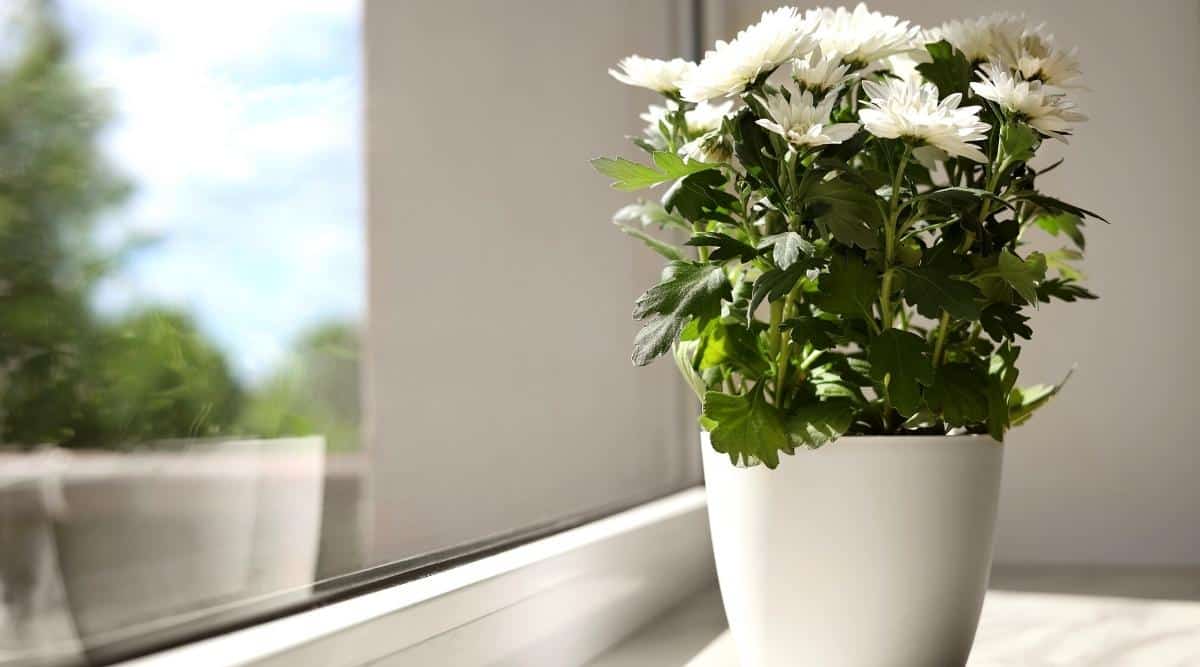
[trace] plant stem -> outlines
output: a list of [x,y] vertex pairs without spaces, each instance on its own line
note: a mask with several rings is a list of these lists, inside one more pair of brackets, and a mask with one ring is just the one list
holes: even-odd
[[[784,394],[785,390],[789,360],[792,344],[792,338],[790,335],[781,340],[776,364],[777,370],[775,389],[775,406],[783,409]],[[785,298],[782,316],[784,322],[793,315],[795,300],[801,288],[798,284]]]
[[900,189],[910,156],[911,149],[906,143],[893,181],[889,207],[889,216],[885,226],[884,272],[881,285],[880,304],[883,323],[882,329],[890,328],[893,318],[891,299],[892,265],[894,261],[896,240],[896,228],[900,211],[899,202]]
[[[709,256],[709,249],[705,246],[698,246],[697,251],[700,261],[707,261]],[[705,231],[704,227],[702,223],[697,222],[693,224],[693,228],[696,233],[699,233]]]
[[932,360],[934,368],[939,366],[941,362],[950,318],[949,313],[943,311],[941,317]]

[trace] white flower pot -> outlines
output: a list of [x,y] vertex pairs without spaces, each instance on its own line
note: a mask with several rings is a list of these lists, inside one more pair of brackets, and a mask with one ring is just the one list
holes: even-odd
[[824,667],[935,667],[965,664],[971,647],[989,575],[1004,447],[985,436],[851,436],[816,450],[783,457],[777,469],[734,467],[726,456],[712,450],[707,432],[701,437],[714,553],[724,605],[742,667],[817,665]]

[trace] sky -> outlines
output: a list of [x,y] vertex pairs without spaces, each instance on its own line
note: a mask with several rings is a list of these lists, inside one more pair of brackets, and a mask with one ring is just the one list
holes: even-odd
[[184,307],[225,351],[241,377],[252,382],[264,378],[283,360],[292,341],[309,326],[332,319],[362,321],[365,300],[363,199],[361,166],[359,28],[358,0],[206,0],[202,2],[164,2],[160,0],[65,0],[61,6],[75,42],[75,59],[93,85],[107,93],[115,117],[103,140],[109,157],[136,185],[128,204],[108,215],[99,226],[101,242],[116,243],[130,234],[149,234],[157,239],[99,288],[95,306],[112,315],[141,305],[166,304]]

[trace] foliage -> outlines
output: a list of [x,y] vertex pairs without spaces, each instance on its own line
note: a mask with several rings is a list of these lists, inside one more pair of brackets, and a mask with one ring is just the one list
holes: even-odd
[[[671,260],[661,282],[639,298],[634,317],[652,316],[635,340],[633,361],[641,366],[674,348],[675,361],[703,404],[702,426],[711,431],[713,447],[737,464],[778,466],[779,454],[823,445],[844,434],[987,433],[1002,440],[1007,429],[1023,422],[1062,387],[1016,387],[1018,343],[1033,336],[1027,312],[1042,302],[1096,298],[1077,283],[1083,276],[1072,264],[1082,258],[1084,221],[1098,215],[1040,192],[1033,162],[1043,140],[1064,134],[1042,132],[1029,118],[976,95],[977,67],[946,41],[928,45],[929,59],[918,70],[927,82],[938,85],[942,100],[955,93],[986,122],[986,139],[975,146],[987,160],[977,163],[969,151],[939,152],[922,136],[880,137],[861,127],[849,140],[805,143],[820,127],[797,139],[764,128],[775,122],[763,100],[792,99],[799,94],[763,75],[748,83],[717,131],[691,132],[685,118],[697,106],[672,91],[665,94],[676,113],[666,115],[658,143],[647,166],[625,159],[599,159],[592,163],[625,191],[671,182],[660,205],[639,203],[643,225],[626,229]],[[892,74],[883,68],[856,70],[827,94],[836,97],[831,118],[838,123],[856,121],[865,80],[883,81]],[[1032,229],[1063,237],[1074,247],[1053,253],[1028,252],[1026,234]],[[686,231],[691,238],[681,247],[650,232],[651,222]],[[729,149],[695,156],[697,142]],[[1067,106],[1049,109],[1073,119]]]
[[132,187],[104,157],[98,142],[109,117],[102,96],[88,86],[70,62],[69,41],[50,2],[29,0],[16,11],[11,44],[0,59],[0,445],[126,448],[151,440],[219,436],[272,437],[324,433],[331,449],[357,448],[359,420],[357,332],[337,322],[319,326],[300,338],[287,363],[258,387],[244,388],[223,353],[185,313],[154,305],[106,319],[90,306],[97,284],[143,244],[136,238],[112,251],[102,251],[94,241],[96,219],[124,202]]

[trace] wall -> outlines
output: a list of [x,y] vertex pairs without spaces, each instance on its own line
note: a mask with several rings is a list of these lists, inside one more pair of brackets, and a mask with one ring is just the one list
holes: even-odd
[[630,317],[634,297],[656,280],[661,261],[608,224],[612,213],[633,198],[610,189],[586,162],[593,156],[636,152],[622,137],[642,131],[636,116],[654,96],[614,82],[605,71],[626,54],[663,55],[678,50],[680,15],[675,3],[614,2],[600,3],[506,2],[367,2],[365,6],[370,316],[367,371],[374,506],[374,562],[392,560],[661,491],[699,480],[694,419],[671,360],[635,370],[628,360],[636,325]]
[[[1045,307],[1034,316],[1035,340],[1023,347],[1025,381],[1053,381],[1078,364],[1069,388],[1029,424],[1009,436],[996,561],[1167,565],[1200,563],[1200,485],[1195,480],[1200,461],[1195,422],[1200,357],[1195,339],[1200,320],[1197,308],[1195,256],[1200,240],[1195,200],[1200,151],[1195,124],[1200,95],[1200,3],[980,0],[892,0],[873,2],[870,7],[932,25],[948,18],[977,16],[1000,10],[1022,11],[1047,23],[1063,45],[1077,44],[1089,89],[1075,96],[1090,118],[1061,153],[1067,160],[1063,168],[1046,178],[1047,191],[1106,214],[1113,225],[1091,224],[1085,270],[1101,301]],[[728,37],[778,2],[716,2]]]

